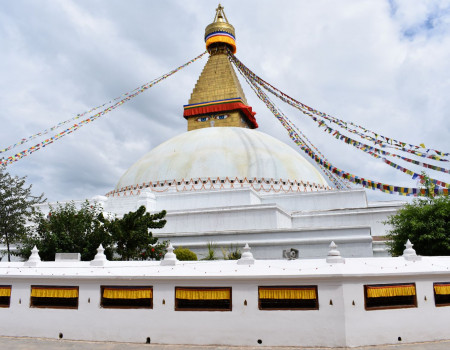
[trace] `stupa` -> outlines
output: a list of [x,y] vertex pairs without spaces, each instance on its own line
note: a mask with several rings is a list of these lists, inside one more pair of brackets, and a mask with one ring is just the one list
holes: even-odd
[[372,236],[384,236],[387,229],[381,222],[399,208],[401,202],[368,203],[364,189],[340,190],[332,188],[316,168],[294,149],[271,136],[256,130],[258,126],[253,109],[248,103],[238,78],[228,58],[227,51],[236,52],[235,30],[226,17],[223,7],[219,5],[212,23],[206,27],[204,39],[209,58],[183,111],[187,124],[187,131],[161,144],[147,153],[127,170],[119,180],[115,189],[105,195],[92,198],[101,204],[105,210],[120,216],[144,204],[150,212],[167,210],[167,225],[153,233],[163,240],[170,240],[174,246],[182,245],[193,250],[201,256],[206,253],[206,244],[213,243],[218,247],[243,246],[248,242],[256,259],[283,258],[283,250],[295,249],[300,251],[300,256],[311,258],[326,255],[330,241],[336,242],[344,256],[363,256],[386,255],[385,246]]
[[128,169],[119,181],[113,194],[120,194],[130,189],[157,188],[158,190],[179,191],[230,188],[233,183],[242,184],[241,188],[253,188],[257,191],[263,189],[268,192],[285,191],[317,191],[331,189],[318,170],[289,146],[268,135],[255,130],[258,126],[252,107],[248,105],[245,95],[227,54],[228,50],[236,53],[235,29],[227,20],[223,8],[219,5],[213,22],[206,27],[205,34],[206,47],[210,56],[194,88],[188,104],[184,106],[184,117],[187,121],[187,132],[165,142],[148,153]]
[[[156,235],[171,242],[162,261],[108,261],[101,244],[93,261],[77,261],[72,254],[50,261],[42,261],[36,246],[27,262],[0,262],[0,337],[32,337],[53,339],[156,344],[236,346],[348,348],[362,346],[438,341],[442,345],[449,344],[448,320],[450,316],[450,256],[419,257],[408,240],[402,257],[372,258],[383,253],[373,242],[374,236],[383,236],[385,228],[380,222],[396,210],[398,203],[368,203],[364,190],[337,190],[330,188],[316,169],[287,145],[256,130],[257,124],[233,70],[226,58],[225,49],[236,50],[235,34],[220,5],[213,23],[207,27],[205,38],[210,57],[185,108],[189,131],[171,139],[152,150],[129,169],[108,196],[97,196],[91,200],[101,202],[105,210],[120,215],[143,205],[150,211],[168,210],[167,226]],[[173,246],[189,247],[201,254],[209,241],[225,248],[232,243],[244,251],[238,261],[178,261]]]

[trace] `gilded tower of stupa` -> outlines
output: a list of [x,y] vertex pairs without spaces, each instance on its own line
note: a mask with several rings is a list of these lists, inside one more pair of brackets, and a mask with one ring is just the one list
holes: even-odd
[[205,38],[206,48],[210,56],[195,86],[188,104],[184,106],[184,116],[188,122],[188,131],[209,127],[240,127],[254,129],[258,127],[252,108],[248,105],[242,88],[227,55],[228,51],[236,53],[235,29],[228,21],[223,8],[219,3],[213,22],[205,28]]

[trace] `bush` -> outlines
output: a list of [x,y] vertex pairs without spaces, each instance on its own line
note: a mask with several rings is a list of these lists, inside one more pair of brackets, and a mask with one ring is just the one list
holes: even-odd
[[242,254],[240,250],[236,245],[235,247],[232,243],[229,250],[227,249],[222,248],[221,247],[224,260],[238,260],[241,258]]
[[208,249],[207,255],[201,260],[216,260],[218,259],[215,254],[215,249],[218,247],[212,242],[208,242],[207,245],[207,251]]
[[390,224],[392,228],[387,236],[390,253],[394,256],[402,255],[405,243],[409,239],[414,245],[417,255],[436,256],[446,256],[450,255],[450,198],[448,195],[442,196],[434,196],[434,185],[426,174],[422,172],[422,182],[425,188],[425,197],[416,199],[411,203],[407,204],[394,215],[389,217],[385,223]]
[[418,199],[400,209],[396,215],[389,217],[386,223],[390,224],[392,228],[387,236],[390,253],[394,256],[402,255],[406,241],[410,239],[418,255],[433,256],[441,256],[450,255],[450,197],[445,196],[425,199]]
[[187,248],[179,247],[173,250],[178,260],[183,261],[197,261],[198,259],[196,254]]

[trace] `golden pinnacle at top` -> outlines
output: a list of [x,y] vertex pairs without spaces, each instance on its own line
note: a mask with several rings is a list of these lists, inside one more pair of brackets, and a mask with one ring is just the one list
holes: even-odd
[[235,30],[233,26],[229,23],[224,11],[224,8],[219,4],[215,14],[214,21],[206,27],[205,32],[205,37],[206,47],[209,52],[211,48],[216,47],[221,44],[225,44],[230,48],[233,53],[236,53]]

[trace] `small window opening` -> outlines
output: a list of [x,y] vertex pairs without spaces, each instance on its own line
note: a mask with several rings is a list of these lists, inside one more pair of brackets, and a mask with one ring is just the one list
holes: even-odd
[[439,307],[442,306],[450,306],[450,282],[437,282],[439,283],[434,283],[433,287],[434,291],[435,305]]
[[41,308],[57,308],[78,309],[78,287],[58,286],[31,286],[30,307]]
[[129,308],[127,309],[144,308],[151,309],[153,306],[153,290],[151,286],[101,286],[101,307],[106,308]]
[[231,287],[175,287],[175,311],[231,311],[232,307],[231,292]]
[[314,310],[318,308],[317,286],[267,286],[267,287],[258,287],[259,299],[259,310]]
[[366,310],[388,309],[395,308],[402,308],[417,307],[416,288],[414,283],[409,283],[405,284],[388,284],[366,285],[364,287],[365,306]]
[[3,308],[9,308],[10,306],[11,290],[11,286],[0,286],[0,307]]

